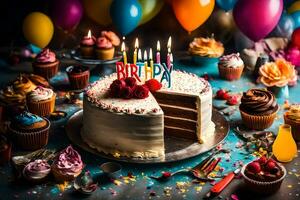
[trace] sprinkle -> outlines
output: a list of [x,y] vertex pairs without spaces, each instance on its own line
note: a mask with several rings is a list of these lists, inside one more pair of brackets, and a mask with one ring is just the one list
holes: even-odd
[[195,186],[195,189],[197,193],[201,191],[202,189],[202,187],[200,186]]
[[122,185],[122,182],[118,180],[113,180],[113,183],[118,186]]
[[57,184],[58,189],[62,192],[67,188],[68,184],[69,183],[65,181],[65,182],[61,184]]
[[231,197],[232,200],[239,200],[238,196],[236,194],[232,194]]

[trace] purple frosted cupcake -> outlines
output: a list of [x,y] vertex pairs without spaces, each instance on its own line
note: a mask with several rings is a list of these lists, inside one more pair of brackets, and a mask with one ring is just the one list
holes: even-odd
[[27,164],[23,170],[23,177],[27,180],[34,183],[39,183],[46,179],[46,178],[49,174],[51,170],[51,168],[47,161],[38,159],[39,160],[36,160]]

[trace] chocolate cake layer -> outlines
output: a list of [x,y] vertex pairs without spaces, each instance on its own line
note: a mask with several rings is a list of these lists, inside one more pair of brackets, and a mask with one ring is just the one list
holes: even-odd
[[196,132],[192,130],[180,128],[168,126],[165,125],[164,130],[165,135],[177,137],[182,138],[190,139],[194,140],[198,140]]
[[196,109],[196,106],[197,98],[192,96],[188,96],[176,94],[172,94],[161,92],[152,93],[159,104],[164,104],[183,107],[189,108]]
[[169,105],[163,104],[159,104],[165,115],[175,117],[185,118],[187,119],[194,120],[196,121],[198,116],[197,111],[196,109],[185,108],[183,107]]
[[165,126],[168,126],[180,128],[192,130],[196,132],[197,130],[197,123],[196,121],[183,118],[173,117],[164,115],[164,122]]

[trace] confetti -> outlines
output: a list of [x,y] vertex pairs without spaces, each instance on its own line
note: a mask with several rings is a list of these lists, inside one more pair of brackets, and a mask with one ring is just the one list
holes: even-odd
[[233,194],[230,196],[232,200],[239,200],[238,196],[235,194]]

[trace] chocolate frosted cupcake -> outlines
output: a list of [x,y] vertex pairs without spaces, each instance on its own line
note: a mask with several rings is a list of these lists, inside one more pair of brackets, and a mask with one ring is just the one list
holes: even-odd
[[27,105],[28,109],[31,113],[36,114],[40,116],[48,116],[54,111],[55,105],[55,101],[56,95],[53,91],[52,89],[46,88],[40,86],[38,87],[27,95]]
[[8,127],[12,135],[14,141],[17,145],[17,146],[22,148],[26,150],[36,150],[41,148],[45,146],[48,142],[49,131],[50,125],[50,121],[45,118],[40,117],[34,114],[25,111],[20,114],[15,116],[11,121],[11,122]]
[[47,161],[39,159],[29,163],[24,167],[23,172],[23,177],[27,180],[34,183],[39,183],[43,181],[48,176],[51,171],[51,168]]
[[35,74],[39,75],[49,80],[51,78],[56,75],[58,71],[59,62],[60,61],[56,59],[56,54],[48,49],[43,49],[42,52],[37,55],[35,60],[32,65],[33,65],[33,69]]
[[284,120],[285,124],[289,124],[291,126],[292,130],[293,137],[296,141],[300,141],[300,105],[298,104],[296,105],[291,105],[290,109],[284,114]]
[[77,90],[83,89],[87,87],[89,83],[90,72],[88,67],[80,66],[69,66],[66,70],[68,75],[69,81],[71,85],[71,88]]
[[221,57],[218,64],[219,74],[221,78],[231,81],[240,79],[241,76],[244,68],[244,63],[242,59],[240,58],[239,53],[235,53],[237,54],[232,54],[223,56]]
[[270,92],[266,90],[262,89],[251,89],[246,92],[243,95],[241,99],[240,110],[241,115],[243,122],[248,128],[258,130],[262,130],[267,128],[271,126],[276,116],[277,112],[279,109],[279,107],[275,98],[273,94]]
[[77,151],[72,148],[72,146],[68,146],[68,147],[60,152],[52,164],[51,167],[52,172],[55,178],[58,182],[70,181],[75,179],[78,175],[80,175],[84,166],[81,157]]
[[0,135],[0,165],[2,165],[8,162],[11,158],[11,144],[4,136]]

